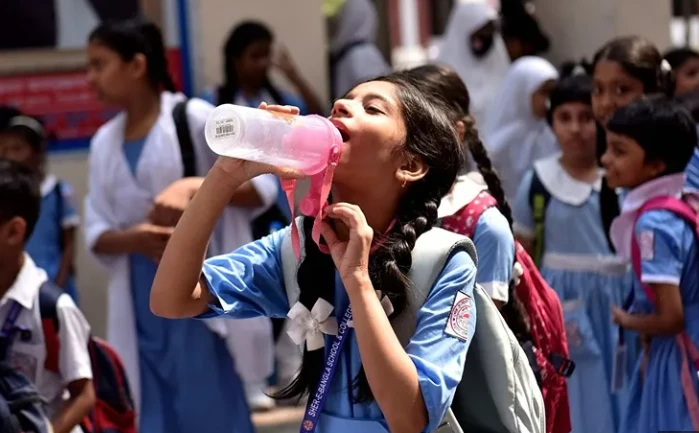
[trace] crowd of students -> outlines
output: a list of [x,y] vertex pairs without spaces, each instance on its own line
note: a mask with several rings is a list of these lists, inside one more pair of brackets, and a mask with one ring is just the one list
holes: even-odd
[[[699,429],[698,326],[693,312],[699,302],[696,221],[699,199],[699,156],[696,121],[699,104],[699,54],[685,48],[662,55],[652,43],[638,36],[616,38],[599,49],[591,64],[573,62],[559,70],[541,57],[517,55],[493,25],[496,14],[485,1],[461,2],[450,24],[439,59],[442,64],[389,73],[379,61],[369,76],[344,64],[374,57],[372,9],[363,1],[351,0],[332,18],[334,62],[338,69],[330,118],[345,142],[332,181],[332,199],[316,218],[306,216],[297,224],[301,235],[299,269],[290,246],[293,222],[278,180],[301,176],[292,170],[214,156],[205,142],[203,130],[214,103],[230,102],[288,114],[323,113],[324,107],[286,54],[274,61],[272,32],[259,22],[245,22],[236,27],[225,44],[224,83],[199,99],[177,93],[168,74],[162,38],[157,26],[140,19],[102,24],[89,35],[87,80],[104,103],[122,110],[92,137],[83,221],[87,250],[109,271],[108,337],[123,360],[141,432],[253,432],[249,410],[274,404],[263,391],[276,371],[279,400],[310,398],[303,427],[315,432],[432,432],[442,425],[461,382],[478,327],[492,326],[478,298],[478,286],[487,292],[529,360],[528,376],[542,389],[525,393],[530,413],[514,417],[541,433],[620,433]],[[56,432],[77,433],[95,404],[89,348],[90,328],[79,309],[73,271],[78,213],[71,187],[45,170],[47,135],[40,121],[9,107],[0,112],[0,317],[0,360],[23,372],[50,403],[47,411]],[[66,291],[57,300],[58,369],[48,369],[40,291],[49,280]],[[420,239],[431,239],[443,229],[467,236],[474,242],[477,258],[462,237],[445,238],[443,251],[418,248]],[[287,75],[300,96],[279,90],[267,76],[274,63]],[[438,263],[425,288],[415,286],[415,267],[434,259]],[[290,328],[305,329],[300,349],[287,334]],[[400,336],[411,313],[415,316],[406,341]],[[539,400],[545,409],[545,425],[536,424]],[[469,425],[454,408],[458,424]],[[361,38],[349,37],[360,26]],[[425,300],[414,304],[421,289]]]

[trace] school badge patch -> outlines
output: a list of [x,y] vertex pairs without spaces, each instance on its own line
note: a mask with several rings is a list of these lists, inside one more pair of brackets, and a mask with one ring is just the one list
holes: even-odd
[[639,232],[638,241],[640,251],[641,259],[644,260],[654,260],[654,232],[650,230],[646,230]]
[[471,315],[471,310],[473,301],[471,297],[462,291],[458,291],[455,297],[445,330],[445,333],[451,336],[466,342],[468,339],[469,324]]

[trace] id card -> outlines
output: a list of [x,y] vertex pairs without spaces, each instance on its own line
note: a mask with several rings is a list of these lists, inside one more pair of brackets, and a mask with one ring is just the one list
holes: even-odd
[[625,345],[617,345],[614,355],[611,382],[611,393],[614,394],[622,390],[626,383],[627,371],[627,349]]

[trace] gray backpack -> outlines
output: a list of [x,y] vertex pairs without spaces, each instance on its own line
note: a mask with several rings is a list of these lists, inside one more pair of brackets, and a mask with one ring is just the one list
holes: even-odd
[[[456,391],[454,402],[436,432],[445,433],[545,433],[545,419],[543,398],[524,351],[484,289],[476,285],[473,292],[477,316],[475,333],[468,352],[462,380]],[[409,275],[414,289],[409,293],[408,308],[390,322],[402,346],[407,346],[415,331],[417,315],[452,252],[457,249],[465,250],[477,265],[477,257],[474,244],[466,237],[434,227],[419,237],[412,252],[412,265]],[[289,305],[294,305],[299,299],[299,288],[296,276],[298,265],[291,243],[290,231],[285,237],[282,244],[282,264],[286,291]],[[303,224],[300,218],[296,220],[303,246]]]

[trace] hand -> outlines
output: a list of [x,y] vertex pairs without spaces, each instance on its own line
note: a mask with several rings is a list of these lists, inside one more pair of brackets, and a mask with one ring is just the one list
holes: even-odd
[[145,223],[130,228],[129,231],[133,234],[134,252],[141,254],[150,258],[157,264],[161,258],[168,241],[174,230],[174,227],[166,227]]
[[613,323],[614,323],[622,327],[625,327],[627,316],[628,318],[628,313],[627,313],[622,309],[616,306],[612,306],[612,315]]
[[297,70],[292,60],[286,47],[279,47],[276,52],[276,55],[273,60],[273,65],[277,68],[284,73],[284,75],[292,81],[297,77]]
[[155,198],[153,205],[148,215],[148,220],[154,225],[174,228],[194,195],[200,182],[198,178],[184,178],[172,183]]
[[327,206],[324,210],[327,217],[338,221],[345,225],[349,230],[348,241],[343,241],[338,238],[337,231],[326,221],[322,221],[322,235],[331,253],[332,258],[339,272],[342,279],[345,283],[350,279],[359,280],[368,278],[369,258],[373,237],[373,231],[367,223],[364,215],[358,206],[345,203],[340,203]]
[[[214,165],[226,175],[239,178],[242,175],[244,182],[260,175],[269,173],[274,174],[282,178],[299,178],[306,177],[302,172],[293,169],[277,167],[267,164],[251,161],[220,156]],[[272,105],[262,102],[258,108],[276,113],[292,116],[300,115],[300,111],[298,107],[288,106]]]

